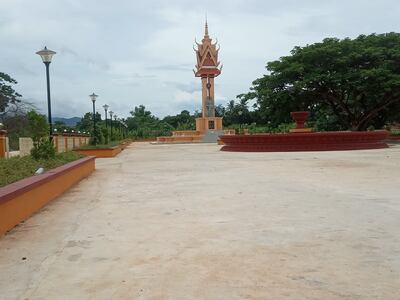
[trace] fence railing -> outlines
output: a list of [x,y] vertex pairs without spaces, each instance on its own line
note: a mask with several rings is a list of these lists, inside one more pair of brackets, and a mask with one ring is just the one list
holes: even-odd
[[[58,153],[69,151],[74,149],[89,144],[90,136],[81,134],[65,133],[61,134],[53,134],[53,141],[55,148]],[[19,137],[19,151],[14,151],[10,153],[9,149],[8,144],[7,132],[4,130],[0,130],[0,158],[3,157],[7,158],[15,155],[24,156],[29,155],[31,150],[33,147],[33,142],[31,138],[27,137]]]
[[7,131],[5,130],[0,130],[0,158],[8,157],[9,149],[8,144]]

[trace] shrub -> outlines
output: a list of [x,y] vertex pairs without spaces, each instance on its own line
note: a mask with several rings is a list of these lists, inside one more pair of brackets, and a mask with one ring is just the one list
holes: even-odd
[[35,146],[31,149],[31,155],[35,160],[46,159],[50,159],[55,157],[56,153],[56,152],[55,148],[53,144],[50,140],[46,140],[42,142],[41,142]]
[[93,129],[91,134],[92,138],[91,137],[90,143],[91,145],[100,144],[104,143],[104,136],[102,130],[99,126],[97,123],[96,125],[95,135],[96,141],[94,139]]
[[33,141],[33,147],[31,151],[32,157],[37,160],[41,159],[45,159],[54,158],[56,152],[53,143],[49,140],[48,135],[48,131],[49,127],[46,120],[46,117],[34,111],[30,111],[27,115],[28,119],[28,128],[29,134]]

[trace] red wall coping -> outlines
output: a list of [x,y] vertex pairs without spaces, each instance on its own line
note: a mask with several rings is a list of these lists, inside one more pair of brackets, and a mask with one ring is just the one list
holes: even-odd
[[387,140],[391,141],[389,140],[395,140],[393,141],[399,140],[400,142],[400,135],[389,135],[387,138]]
[[108,150],[114,150],[122,147],[126,145],[128,145],[132,143],[132,141],[125,141],[118,144],[118,145],[106,148],[76,148],[73,150],[82,151],[90,151],[103,150],[101,151]]
[[76,148],[73,150],[80,151],[93,151],[100,150],[104,151],[105,150],[109,150],[111,151],[117,149],[121,147],[121,144],[119,145],[107,148]]
[[54,179],[64,174],[70,170],[74,169],[90,161],[95,160],[95,156],[88,156],[80,159],[66,164],[48,171],[43,174],[30,176],[30,177],[23,179],[0,188],[0,204],[8,201],[22,194]]
[[139,139],[135,139],[131,142],[144,142],[157,141],[157,140],[156,136],[155,138],[147,138]]

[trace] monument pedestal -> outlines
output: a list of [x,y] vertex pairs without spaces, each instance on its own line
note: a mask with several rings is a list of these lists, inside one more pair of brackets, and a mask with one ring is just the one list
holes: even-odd
[[198,117],[200,118],[196,118],[196,131],[203,133],[210,131],[221,131],[222,129],[222,117]]

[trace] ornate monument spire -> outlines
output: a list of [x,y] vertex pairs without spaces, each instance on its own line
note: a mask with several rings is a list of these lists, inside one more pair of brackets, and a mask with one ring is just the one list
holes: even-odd
[[201,77],[202,87],[202,118],[196,119],[196,126],[197,130],[202,132],[212,130],[222,130],[222,118],[215,117],[214,83],[214,78],[221,74],[222,66],[218,60],[219,45],[217,49],[217,42],[213,44],[209,35],[207,18],[206,16],[204,36],[200,45],[195,39],[197,50],[194,46],[194,50],[196,53],[196,57],[197,63],[193,71],[196,77]]

